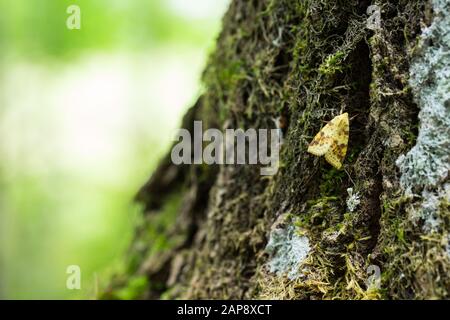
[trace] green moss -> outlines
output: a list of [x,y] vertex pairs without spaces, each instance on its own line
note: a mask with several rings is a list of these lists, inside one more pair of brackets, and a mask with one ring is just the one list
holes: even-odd
[[322,196],[332,195],[334,194],[338,194],[342,189],[343,184],[346,183],[345,178],[347,177],[345,172],[342,170],[324,168],[322,171],[322,182],[320,185],[320,192]]
[[148,290],[148,279],[144,276],[134,276],[129,279],[127,285],[117,290],[112,294],[110,298],[114,299],[125,300],[132,300],[141,299],[146,290]]
[[162,209],[158,212],[152,213],[145,217],[138,228],[142,230],[139,238],[135,244],[136,246],[145,248],[140,255],[140,261],[148,259],[157,254],[171,249],[172,248],[183,240],[183,234],[176,235],[178,236],[169,235],[169,233],[175,223],[177,217],[183,201],[183,193],[180,191],[174,193],[168,197]]
[[327,57],[323,63],[319,66],[319,72],[323,75],[325,75],[330,76],[342,71],[345,66],[343,63],[343,60],[346,56],[344,52],[339,52],[339,51]]

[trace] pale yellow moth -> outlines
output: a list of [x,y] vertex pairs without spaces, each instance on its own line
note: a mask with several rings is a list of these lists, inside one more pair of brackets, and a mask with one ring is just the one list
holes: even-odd
[[307,152],[317,156],[324,156],[328,163],[337,169],[341,169],[347,150],[349,135],[349,120],[348,113],[344,113],[338,116],[337,116],[327,123],[318,133],[309,145]]

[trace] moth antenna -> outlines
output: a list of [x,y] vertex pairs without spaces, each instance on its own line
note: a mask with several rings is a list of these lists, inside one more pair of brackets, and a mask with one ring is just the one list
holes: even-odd
[[356,184],[355,184],[347,170],[344,168],[344,170],[348,176],[354,187],[356,187]]

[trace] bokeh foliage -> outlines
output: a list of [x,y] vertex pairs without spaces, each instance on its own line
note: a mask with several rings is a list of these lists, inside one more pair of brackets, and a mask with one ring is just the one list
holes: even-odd
[[[209,0],[189,0],[190,12],[183,11],[183,1],[150,0],[15,0],[0,2],[0,298],[77,298],[94,297],[97,290],[107,283],[108,275],[121,267],[119,262],[130,240],[137,208],[131,202],[132,197],[151,172],[170,143],[172,130],[176,128],[183,111],[194,100],[200,89],[197,79],[220,27],[220,16],[226,8],[227,0],[216,1],[213,7]],[[101,95],[111,96],[125,90],[128,98],[120,106],[125,116],[114,115],[115,110],[85,110],[105,102]],[[65,288],[66,266],[77,263],[82,269],[82,291],[70,291]],[[92,83],[104,88],[98,92],[99,101],[80,107],[80,114],[69,108],[71,100],[89,102],[87,81],[99,74],[101,80]],[[81,6],[82,30],[66,29],[67,7],[73,4]],[[108,139],[102,143],[110,151],[101,153],[101,146],[90,150],[89,140],[98,138],[94,129]],[[82,146],[71,145],[76,140],[65,140],[67,131],[82,140]],[[81,88],[68,88],[59,83],[76,85]],[[124,74],[133,80],[121,78]],[[180,99],[167,99],[179,95]]]

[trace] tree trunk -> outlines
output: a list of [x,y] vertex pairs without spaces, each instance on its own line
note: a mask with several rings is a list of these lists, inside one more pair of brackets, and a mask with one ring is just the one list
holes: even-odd
[[[203,76],[206,91],[184,117],[182,127],[192,131],[194,120],[202,120],[204,128],[275,128],[274,119],[284,117],[283,140],[280,156],[280,169],[275,176],[261,176],[259,165],[173,165],[169,152],[149,181],[139,192],[137,199],[145,207],[127,258],[127,271],[113,278],[111,285],[103,294],[103,298],[257,298],[292,299],[449,298],[450,283],[449,144],[450,138],[449,21],[450,1],[394,0],[361,1],[309,0],[234,0],[223,20],[223,29]],[[336,170],[323,159],[307,152],[309,143],[324,123],[345,111],[351,116],[348,151],[342,169]],[[381,9],[381,27],[367,27],[367,9],[373,3]]]

